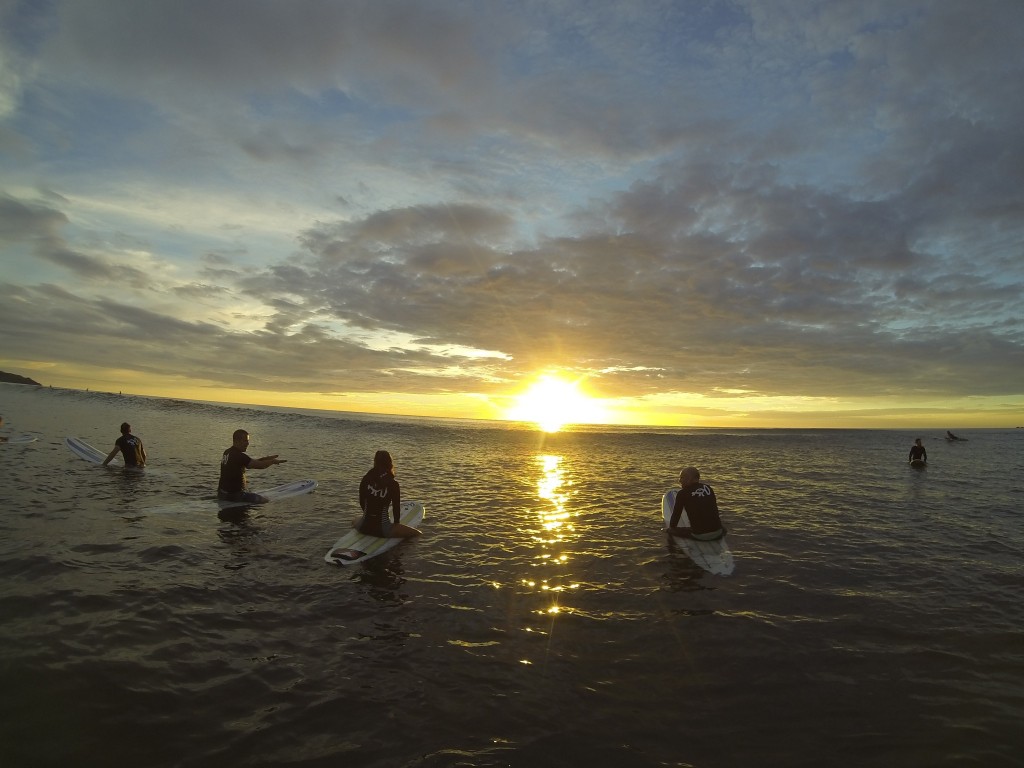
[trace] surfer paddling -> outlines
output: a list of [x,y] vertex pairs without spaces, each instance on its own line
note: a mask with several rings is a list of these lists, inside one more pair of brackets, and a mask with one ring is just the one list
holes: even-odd
[[277,464],[285,463],[287,461],[279,459],[277,454],[254,459],[248,456],[245,452],[249,444],[249,433],[243,429],[238,429],[232,434],[233,444],[223,452],[220,468],[220,478],[217,495],[219,499],[234,502],[242,501],[256,503],[265,503],[270,500],[262,495],[247,491],[246,469],[264,469]]
[[[695,467],[689,467],[682,470],[680,474],[681,489],[676,496],[670,521],[666,531],[671,535],[707,541],[719,539],[727,533],[721,522],[715,493],[708,484],[700,482],[700,473]],[[690,527],[678,527],[684,509],[690,523]]]

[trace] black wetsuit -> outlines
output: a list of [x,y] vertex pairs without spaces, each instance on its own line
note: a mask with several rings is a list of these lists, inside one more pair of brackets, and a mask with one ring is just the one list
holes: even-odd
[[115,444],[121,451],[124,461],[125,467],[134,467],[145,466],[145,462],[142,454],[143,448],[142,441],[134,435],[128,434],[120,437],[116,439]]
[[705,483],[697,482],[684,487],[677,493],[670,522],[670,527],[678,527],[681,515],[684,509],[689,520],[691,533],[697,535],[713,533],[722,529],[716,497],[711,487]]
[[246,485],[245,469],[253,460],[239,448],[232,446],[224,451],[220,467],[220,477],[218,489],[218,496],[223,499],[233,500],[246,492]]
[[360,531],[371,535],[386,536],[390,533],[392,524],[388,517],[389,507],[393,507],[394,525],[400,522],[400,485],[389,470],[370,469],[362,478],[359,488],[359,502],[364,515]]
[[927,462],[927,454],[924,446],[914,444],[910,449],[909,456],[909,461],[920,460]]

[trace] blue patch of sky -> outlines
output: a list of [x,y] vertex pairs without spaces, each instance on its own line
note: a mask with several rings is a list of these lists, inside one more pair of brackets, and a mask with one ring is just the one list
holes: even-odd
[[409,124],[422,117],[422,113],[410,109],[387,105],[374,104],[355,98],[341,89],[331,88],[312,94],[296,90],[270,95],[254,95],[247,101],[254,117],[273,119],[296,117],[306,122],[321,122],[326,123],[354,118],[380,126]]
[[57,0],[29,0],[22,2],[15,2],[0,15],[0,21],[4,29],[3,38],[14,50],[23,55],[35,53],[46,39],[56,31],[58,21],[56,9],[58,5]]
[[64,174],[123,166],[148,161],[148,157],[132,153],[130,139],[140,133],[161,126],[161,118],[155,108],[142,102],[125,100],[101,92],[57,89],[46,94],[30,89],[23,94],[21,108],[12,120],[13,128],[31,142],[43,168],[48,166]]

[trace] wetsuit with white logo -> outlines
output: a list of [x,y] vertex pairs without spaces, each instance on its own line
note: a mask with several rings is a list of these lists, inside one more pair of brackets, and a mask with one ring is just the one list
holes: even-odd
[[359,502],[364,514],[359,530],[363,533],[385,537],[389,536],[392,526],[388,513],[389,508],[393,507],[394,525],[400,522],[400,485],[388,470],[371,469],[361,480],[359,490]]
[[689,521],[691,532],[695,537],[720,531],[722,527],[716,497],[711,487],[705,483],[697,482],[684,487],[677,493],[670,522],[670,527],[677,528],[683,511],[685,510]]
[[145,466],[142,451],[142,441],[134,435],[123,435],[115,440],[115,444],[120,450],[124,459],[125,467],[136,467]]

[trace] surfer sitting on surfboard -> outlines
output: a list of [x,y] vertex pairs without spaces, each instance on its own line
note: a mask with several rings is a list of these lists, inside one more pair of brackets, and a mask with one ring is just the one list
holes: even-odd
[[141,439],[131,434],[131,427],[129,423],[125,422],[120,425],[121,436],[116,439],[114,447],[104,460],[101,466],[107,466],[112,459],[120,452],[123,456],[125,468],[142,468],[146,467],[147,456]]
[[255,503],[265,503],[270,500],[261,495],[247,491],[245,469],[262,469],[287,461],[278,459],[276,454],[255,459],[248,456],[245,452],[249,444],[249,433],[243,429],[238,429],[232,434],[233,444],[223,452],[220,468],[220,477],[218,489],[218,498],[227,501],[245,501]]
[[[359,488],[359,503],[364,515],[357,521],[356,526],[360,533],[386,538],[408,538],[420,535],[419,530],[400,523],[401,505],[399,484],[396,480],[393,459],[388,451],[378,450],[375,454],[373,467],[362,478]],[[393,507],[394,522],[390,521],[388,513],[389,507]]]
[[[692,466],[682,470],[680,474],[681,490],[676,496],[667,532],[672,535],[708,541],[719,539],[727,532],[721,522],[716,497],[712,488],[705,483],[700,483],[700,472]],[[690,527],[677,527],[684,509],[690,522]]]
[[914,445],[910,448],[909,457],[909,461],[921,460],[922,461],[927,462],[927,453],[921,439],[917,438]]

